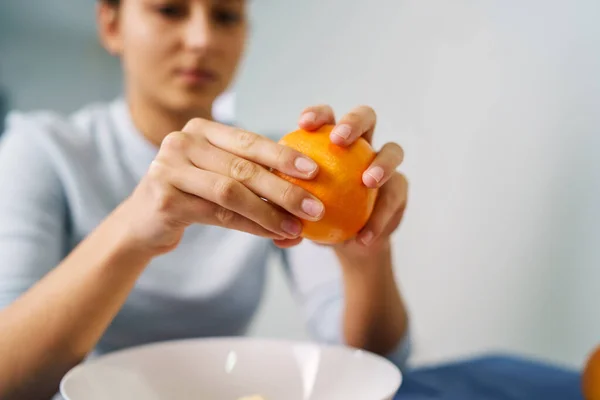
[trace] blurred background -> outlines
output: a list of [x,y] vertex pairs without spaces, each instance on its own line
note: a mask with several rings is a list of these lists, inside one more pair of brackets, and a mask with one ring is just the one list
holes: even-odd
[[[217,115],[274,138],[294,128],[301,108],[316,103],[330,103],[340,115],[358,104],[370,104],[379,114],[376,146],[393,139],[404,146],[406,153],[405,171],[412,186],[404,224],[395,238],[397,275],[412,315],[414,344],[413,363],[419,365],[491,351],[511,351],[578,367],[600,339],[600,168],[595,164],[600,152],[600,24],[600,2],[596,0],[303,0],[256,0],[251,3],[252,35],[249,50],[238,80],[218,105]],[[7,110],[49,109],[68,113],[87,103],[108,100],[119,94],[121,81],[118,62],[103,51],[96,40],[93,0],[3,0],[0,4],[0,121]],[[268,292],[252,329],[252,335],[297,338],[307,337],[277,261],[272,261]]]

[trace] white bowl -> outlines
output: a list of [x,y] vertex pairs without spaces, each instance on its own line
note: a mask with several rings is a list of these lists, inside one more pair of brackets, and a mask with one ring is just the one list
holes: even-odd
[[268,400],[392,400],[401,383],[401,374],[397,367],[387,360],[372,353],[340,346],[321,346],[314,343],[244,338],[213,338],[164,342],[141,346],[104,355],[75,367],[65,375],[60,386],[61,395],[67,400],[236,400],[244,396],[259,395]]

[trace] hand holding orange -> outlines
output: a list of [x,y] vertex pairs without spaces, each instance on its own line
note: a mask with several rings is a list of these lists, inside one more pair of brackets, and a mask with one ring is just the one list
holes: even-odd
[[377,188],[370,188],[364,185],[362,181],[363,174],[376,157],[376,153],[365,139],[360,138],[348,147],[339,146],[331,142],[330,137],[334,125],[328,124],[312,132],[300,129],[285,135],[279,143],[290,147],[308,156],[318,164],[319,168],[317,176],[311,180],[298,179],[279,172],[274,172],[279,176],[307,190],[321,200],[325,207],[325,213],[322,219],[318,221],[311,221],[303,220],[303,226],[302,237],[321,243],[332,244],[340,243],[350,239],[356,235],[367,222],[373,210],[377,194]]
[[364,245],[378,252],[379,246],[371,246],[377,243],[386,247],[389,237],[401,222],[406,203],[408,186],[405,177],[395,169],[403,162],[404,151],[398,144],[391,142],[384,145],[377,153],[370,145],[375,128],[376,114],[372,108],[365,106],[356,107],[336,122],[332,108],[325,105],[306,108],[299,121],[299,129],[283,137],[279,143],[305,154],[319,165],[316,176],[306,179],[293,178],[287,174],[275,171],[278,176],[305,189],[324,203],[324,216],[318,221],[302,220],[303,228],[300,240],[274,240],[279,247],[290,247],[299,243],[303,237],[320,243],[336,245],[351,257],[359,253],[364,254]]

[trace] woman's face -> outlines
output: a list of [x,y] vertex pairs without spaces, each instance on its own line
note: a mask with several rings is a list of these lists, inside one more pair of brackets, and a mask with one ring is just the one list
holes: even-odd
[[213,102],[229,85],[234,76],[245,46],[247,31],[246,0],[121,0],[119,8],[112,8],[104,4],[99,9],[99,25],[104,45],[110,52],[121,56],[128,94],[153,102],[174,112],[186,114],[210,109]]

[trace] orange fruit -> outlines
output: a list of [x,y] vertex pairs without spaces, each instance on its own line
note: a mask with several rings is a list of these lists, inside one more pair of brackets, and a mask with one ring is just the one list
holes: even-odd
[[368,142],[362,138],[348,147],[343,147],[333,144],[330,140],[330,133],[335,125],[326,125],[318,130],[309,132],[301,129],[289,133],[282,138],[279,143],[290,147],[308,156],[318,164],[319,170],[315,178],[311,180],[305,180],[294,178],[280,172],[274,171],[278,176],[305,189],[323,202],[325,209],[323,219],[315,221],[302,220],[303,228],[301,236],[305,238],[319,243],[330,244],[340,243],[352,238],[363,228],[372,213],[377,194],[377,189],[372,189],[365,186],[362,180],[363,175],[377,154]]
[[586,400],[600,400],[600,345],[592,352],[587,360],[582,376],[582,391]]

